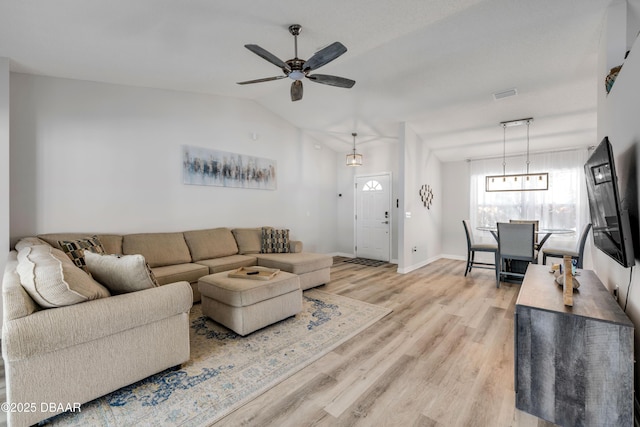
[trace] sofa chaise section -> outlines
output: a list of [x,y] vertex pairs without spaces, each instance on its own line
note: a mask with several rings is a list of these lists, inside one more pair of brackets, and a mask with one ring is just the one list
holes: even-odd
[[259,266],[276,269],[295,274],[299,276],[301,289],[304,290],[330,282],[330,268],[333,263],[333,258],[328,255],[314,253],[298,252],[296,253],[261,253],[255,255]]

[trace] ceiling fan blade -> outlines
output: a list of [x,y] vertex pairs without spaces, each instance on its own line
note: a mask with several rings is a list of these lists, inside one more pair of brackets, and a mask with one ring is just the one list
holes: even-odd
[[297,80],[292,83],[291,88],[291,100],[293,101],[297,101],[301,99],[302,99],[303,93],[303,86],[302,81],[298,80]]
[[353,80],[341,77],[331,75],[317,74],[312,75],[308,75],[307,78],[314,82],[322,84],[328,85],[345,88],[349,88],[353,87],[356,82]]
[[258,79],[240,82],[237,82],[237,84],[241,85],[257,83],[270,81],[282,79],[287,77],[285,74],[281,76],[270,77]]
[[346,52],[347,48],[343,44],[339,42],[335,42],[330,45],[322,49],[314,54],[309,60],[305,62],[304,69],[306,71],[315,70],[335,59]]
[[282,69],[289,71],[291,71],[290,67],[283,61],[271,53],[257,45],[253,44],[248,44],[244,46],[252,52]]

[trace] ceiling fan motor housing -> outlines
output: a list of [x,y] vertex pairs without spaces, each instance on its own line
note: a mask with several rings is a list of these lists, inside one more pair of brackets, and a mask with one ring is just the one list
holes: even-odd
[[289,77],[294,80],[301,80],[305,77],[306,73],[303,72],[303,68],[305,61],[298,58],[294,58],[287,61],[286,62],[289,67],[291,71],[289,72],[285,69],[282,71]]

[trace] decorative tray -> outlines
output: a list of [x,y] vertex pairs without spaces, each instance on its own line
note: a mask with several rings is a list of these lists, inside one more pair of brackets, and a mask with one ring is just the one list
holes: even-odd
[[232,271],[228,272],[228,277],[237,278],[251,279],[256,280],[261,280],[265,281],[270,280],[278,274],[280,270],[257,266],[251,267],[242,267]]

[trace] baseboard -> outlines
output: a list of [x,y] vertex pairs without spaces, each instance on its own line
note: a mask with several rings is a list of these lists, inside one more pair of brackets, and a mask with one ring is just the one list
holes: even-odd
[[352,253],[347,253],[337,252],[333,252],[335,253],[331,253],[328,255],[335,256],[349,258],[355,258],[355,255]]
[[399,268],[398,267],[397,272],[401,274],[405,274],[425,266],[442,258],[442,256],[437,256],[432,258],[431,258],[416,264],[403,268]]
[[466,256],[447,254],[443,254],[439,257],[445,259],[459,260],[462,261],[466,261]]

